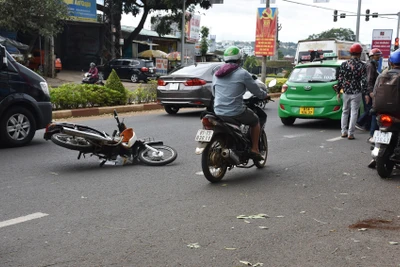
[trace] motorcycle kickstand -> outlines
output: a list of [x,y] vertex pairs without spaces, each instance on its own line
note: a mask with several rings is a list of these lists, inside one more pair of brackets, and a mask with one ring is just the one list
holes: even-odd
[[78,158],[78,160],[81,158],[82,154],[85,159],[85,154],[84,156],[83,152],[79,152],[77,160]]
[[102,162],[101,160],[100,167],[104,166],[104,165],[107,161],[105,158]]

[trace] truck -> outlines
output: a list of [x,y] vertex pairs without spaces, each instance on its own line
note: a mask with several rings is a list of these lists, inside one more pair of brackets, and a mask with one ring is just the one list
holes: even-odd
[[31,142],[37,130],[45,128],[52,120],[52,104],[50,100],[49,88],[46,80],[30,69],[19,63],[9,54],[4,46],[0,45],[0,146],[12,147],[23,146]]
[[[322,58],[325,53],[334,53],[337,55],[337,59],[341,60],[345,60],[350,58],[351,56],[349,51],[351,46],[357,42],[351,41],[343,41],[336,39],[330,38],[325,39],[303,40],[298,41],[294,64],[298,64],[304,62],[308,62],[312,61],[316,58]],[[365,45],[361,44],[363,48],[363,52],[361,56],[361,60],[365,62],[368,60],[367,52],[367,48]]]

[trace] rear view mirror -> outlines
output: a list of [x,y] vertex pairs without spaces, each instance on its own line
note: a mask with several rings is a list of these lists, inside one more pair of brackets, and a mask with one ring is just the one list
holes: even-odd
[[268,88],[274,87],[277,83],[277,81],[278,80],[275,79],[271,80],[268,84]]

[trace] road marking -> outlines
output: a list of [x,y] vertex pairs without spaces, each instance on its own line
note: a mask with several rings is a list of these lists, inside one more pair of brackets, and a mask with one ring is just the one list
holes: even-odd
[[35,219],[41,218],[49,215],[44,213],[38,212],[38,213],[34,213],[29,215],[20,217],[13,219],[1,222],[0,223],[0,228],[16,224],[24,222]]
[[325,140],[329,142],[330,142],[342,140],[343,138],[340,136],[335,138],[329,139]]

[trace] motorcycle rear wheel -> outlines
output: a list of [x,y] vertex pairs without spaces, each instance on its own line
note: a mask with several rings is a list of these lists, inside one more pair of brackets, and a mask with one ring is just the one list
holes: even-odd
[[79,151],[85,153],[89,153],[93,151],[94,149],[93,145],[88,142],[85,138],[80,137],[76,137],[69,135],[61,133],[56,133],[51,136],[51,138],[52,142],[60,146],[68,149],[73,150]]
[[390,146],[383,147],[383,145],[382,144],[380,149],[385,149],[384,153],[382,155],[378,155],[376,159],[376,167],[378,174],[381,178],[385,179],[389,178],[392,172],[395,165],[395,163],[394,162],[390,160],[390,157],[393,153],[394,149]]
[[267,161],[268,153],[268,142],[266,134],[263,130],[260,137],[259,146],[260,153],[264,159],[265,160],[261,161],[253,160],[254,163],[257,168],[263,168],[265,165]]
[[146,148],[140,151],[138,156],[140,161],[147,165],[154,166],[162,166],[170,163],[174,161],[177,157],[177,151],[171,147],[170,146],[162,145],[151,145],[152,148],[156,149],[162,153],[158,154],[150,149]]
[[202,154],[202,162],[201,160],[203,174],[208,181],[212,183],[217,183],[221,181],[225,174],[227,170],[227,164],[221,153],[224,146],[224,139],[220,136],[216,136],[218,137],[213,138],[209,144],[205,148]]

